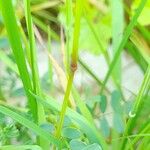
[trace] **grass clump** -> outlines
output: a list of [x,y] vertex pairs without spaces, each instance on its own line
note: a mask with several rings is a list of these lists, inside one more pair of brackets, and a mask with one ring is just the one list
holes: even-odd
[[[149,20],[145,17],[150,10],[149,1],[145,0],[130,2],[126,2],[122,0],[107,1],[83,0],[69,0],[63,1],[55,0],[51,1],[17,0],[0,0],[0,65],[1,69],[0,80],[0,149],[5,150],[10,150],[30,149],[37,150],[60,149],[80,150],[93,149],[99,150],[116,149],[122,150],[135,149],[141,150],[150,148],[149,142],[150,120],[149,116],[150,82],[150,43]],[[135,77],[130,75],[131,73],[130,68],[134,70]],[[123,81],[126,75],[129,75],[127,80]],[[131,83],[134,78],[137,83]],[[128,66],[123,66],[125,62]],[[137,82],[137,76],[140,83]]]

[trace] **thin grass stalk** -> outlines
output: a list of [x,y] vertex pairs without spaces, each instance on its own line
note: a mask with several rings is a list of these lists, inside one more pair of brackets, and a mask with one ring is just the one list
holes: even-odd
[[12,1],[10,0],[5,1],[1,0],[0,1],[2,14],[6,28],[8,35],[9,40],[13,51],[18,68],[20,76],[21,79],[26,93],[27,97],[29,101],[30,110],[33,116],[34,120],[36,120],[36,116],[37,112],[35,108],[36,108],[36,102],[34,98],[32,98],[28,91],[31,90],[32,92],[32,86],[29,73],[27,68],[26,61],[24,53],[22,46],[21,40],[19,32],[19,28],[17,22],[15,14],[13,7]]
[[[40,85],[40,80],[38,71],[37,60],[36,52],[35,41],[34,33],[33,28],[33,24],[31,16],[30,1],[31,0],[25,0],[26,19],[28,32],[29,39],[30,51],[31,67],[32,75],[33,85],[34,93],[40,96],[42,95],[42,91]],[[46,122],[45,118],[45,114],[43,106],[39,103],[37,101],[37,119],[36,121],[38,125],[40,125]],[[49,143],[46,141],[41,137],[38,138],[38,143],[42,148],[46,150],[46,149],[48,150],[49,148]]]
[[69,73],[70,65],[69,67],[70,62],[69,64],[70,60],[70,32],[71,26],[72,16],[71,18],[72,14],[72,0],[66,0],[66,19],[67,27],[65,33],[66,31],[66,43],[65,58],[65,64],[66,72]]
[[69,97],[70,95],[73,82],[75,72],[77,68],[78,54],[78,46],[80,30],[80,23],[82,12],[83,2],[79,0],[77,0],[76,3],[76,9],[75,13],[76,11],[75,22],[74,32],[73,45],[73,49],[72,51],[71,62],[69,76],[66,90],[62,106],[62,109],[60,113],[60,120],[58,124],[58,126],[56,130],[56,137],[59,138],[60,138],[61,134],[61,131],[63,126],[64,120],[65,115],[68,104]]
[[103,85],[101,89],[101,93],[102,93],[107,82],[114,68],[115,67],[119,57],[125,45],[128,40],[128,39],[131,34],[133,29],[137,22],[137,20],[141,13],[147,1],[148,0],[141,0],[141,1],[138,8],[135,13],[135,14],[127,27],[125,31],[124,35],[120,44],[116,51],[116,52],[112,61],[110,65],[109,69],[103,82]]

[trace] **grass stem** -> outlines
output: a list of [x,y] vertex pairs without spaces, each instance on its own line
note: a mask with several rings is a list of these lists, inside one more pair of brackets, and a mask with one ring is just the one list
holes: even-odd
[[78,52],[78,46],[80,31],[80,23],[82,12],[83,2],[82,2],[79,0],[77,0],[76,3],[76,9],[75,13],[76,11],[75,22],[74,30],[73,47],[71,59],[71,62],[69,76],[66,90],[63,102],[62,109],[60,113],[60,120],[58,124],[58,126],[56,132],[56,137],[60,138],[59,137],[61,136],[61,132],[63,125],[65,115],[68,104],[69,97],[70,95],[73,82],[75,72],[77,68]]

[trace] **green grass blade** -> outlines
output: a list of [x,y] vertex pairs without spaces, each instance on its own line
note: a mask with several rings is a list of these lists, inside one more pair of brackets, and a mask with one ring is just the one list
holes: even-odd
[[141,0],[141,3],[140,3],[138,8],[135,14],[127,27],[125,31],[124,35],[120,44],[116,51],[115,55],[111,63],[108,71],[105,78],[103,83],[103,87],[101,89],[101,93],[102,93],[107,82],[115,66],[122,51],[128,39],[131,34],[133,29],[137,22],[137,20],[141,13],[147,1],[148,0]]
[[61,142],[52,135],[46,131],[45,131],[39,127],[39,126],[35,124],[31,121],[22,116],[7,108],[1,105],[0,106],[0,113],[1,113],[10,117],[17,122],[18,122],[24,126],[32,130],[38,135],[42,137],[47,141],[49,141],[49,142],[54,144],[58,146],[59,148],[60,143]]
[[132,42],[137,48],[142,57],[145,59],[145,62],[146,60],[149,65],[150,61],[150,49],[148,45],[144,40],[140,34],[136,31],[133,31],[133,33],[130,38],[130,39]]
[[[30,51],[31,67],[32,75],[33,85],[34,93],[40,96],[42,91],[41,91],[39,75],[37,63],[36,47],[34,34],[33,28],[33,24],[31,14],[30,4],[30,0],[25,0],[26,19],[28,32],[29,39]],[[45,114],[43,106],[39,103],[37,103],[37,120],[36,120],[39,125],[44,123],[45,122],[46,122],[45,118]],[[46,149],[48,150],[49,148],[49,143],[46,142],[48,141],[46,141],[41,137],[39,137],[38,142],[41,147],[46,150]]]
[[66,44],[65,59],[65,65],[67,73],[69,73],[69,71],[70,65],[69,67],[70,61],[70,31],[72,23],[72,0],[66,0],[66,19],[67,27],[65,32],[66,36]]
[[[43,31],[47,34],[47,25],[45,24],[39,19],[38,18],[33,16],[33,21],[35,24],[36,25]],[[53,30],[51,30],[51,34],[52,38],[56,40],[57,41],[59,41],[60,38],[59,37]]]
[[[135,117],[128,118],[130,119],[128,120],[124,134],[126,136],[130,135],[134,126],[135,126],[135,123],[138,116],[137,115],[138,112],[140,108],[141,104],[144,99],[143,100],[143,95],[144,95],[147,88],[149,92],[150,86],[150,63],[147,69],[147,71],[144,77],[143,82],[140,89],[135,101],[133,109],[131,113],[133,115],[135,115]],[[121,149],[123,149],[125,146],[127,142],[127,139],[124,139],[122,143]]]
[[137,64],[138,66],[139,64],[139,66],[143,72],[146,72],[148,65],[144,58],[142,57],[138,50],[132,42],[128,42],[126,45],[127,52],[131,55]]
[[23,50],[20,36],[18,27],[17,22],[15,15],[14,9],[13,8],[12,1],[10,0],[5,1],[1,0],[0,1],[1,7],[3,19],[4,19],[5,26],[7,30],[8,35],[11,46],[13,51],[20,75],[21,78],[28,98],[29,100],[30,109],[33,115],[34,119],[36,118],[36,112],[35,107],[36,109],[36,103],[34,99],[29,95],[28,90],[32,90],[32,87],[30,77],[27,68],[26,61],[25,59]]
[[[144,123],[144,125],[138,134],[139,135],[145,134],[148,133],[149,129],[150,131],[150,118],[145,125]],[[132,141],[132,145],[136,144],[140,139],[140,136],[136,136]],[[128,144],[127,147],[128,149]]]

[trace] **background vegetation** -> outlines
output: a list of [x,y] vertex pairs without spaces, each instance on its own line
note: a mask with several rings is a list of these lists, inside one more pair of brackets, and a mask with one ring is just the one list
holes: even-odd
[[[127,149],[150,150],[150,112],[149,108],[150,102],[150,33],[149,29],[150,21],[150,1],[146,0],[63,0],[0,0],[0,86],[0,150],[25,150],[29,149],[36,150],[60,149],[61,150],[105,150],[110,149],[125,150]],[[136,82],[134,85],[138,90],[136,91],[130,87],[125,87],[123,80],[126,69],[133,65],[137,67],[132,77],[127,69],[129,75],[125,82],[131,81],[137,76],[139,76],[138,71],[143,75],[142,79],[140,76],[140,87]],[[98,67],[91,66],[91,58],[86,55],[94,56],[93,63],[98,63],[95,60],[103,59]],[[124,67],[124,62],[129,65]],[[81,80],[78,79],[80,73],[81,75]],[[42,64],[46,64],[46,67]]]

